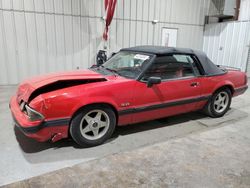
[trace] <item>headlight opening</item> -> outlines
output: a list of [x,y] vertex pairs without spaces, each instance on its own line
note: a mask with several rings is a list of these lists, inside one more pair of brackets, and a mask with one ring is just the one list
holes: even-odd
[[27,113],[26,113],[29,118],[30,121],[34,121],[43,120],[44,118],[44,116],[40,113],[31,108],[26,104],[25,107]]

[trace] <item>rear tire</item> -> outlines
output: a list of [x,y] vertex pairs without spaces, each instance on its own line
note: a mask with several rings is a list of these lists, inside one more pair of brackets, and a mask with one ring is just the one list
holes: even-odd
[[215,92],[210,99],[204,109],[205,113],[211,117],[215,118],[220,117],[221,117],[227,112],[230,107],[231,104],[232,94],[229,88],[222,88]]
[[74,141],[81,146],[85,147],[89,147],[99,145],[103,143],[108,139],[110,138],[113,133],[115,129],[116,123],[116,116],[113,110],[107,106],[103,105],[90,105],[92,106],[88,106],[76,114],[73,118],[70,125],[70,133]]

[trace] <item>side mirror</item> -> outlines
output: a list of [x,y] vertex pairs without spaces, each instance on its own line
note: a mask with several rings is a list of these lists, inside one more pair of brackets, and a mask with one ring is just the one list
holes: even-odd
[[161,78],[159,77],[149,77],[147,83],[147,87],[151,87],[155,84],[160,84],[161,82]]

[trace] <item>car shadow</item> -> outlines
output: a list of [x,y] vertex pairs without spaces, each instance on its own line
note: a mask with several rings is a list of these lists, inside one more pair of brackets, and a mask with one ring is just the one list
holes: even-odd
[[[116,139],[120,136],[123,136],[137,133],[146,131],[160,128],[168,126],[172,126],[177,124],[199,119],[206,117],[206,116],[198,112],[190,112],[192,113],[188,113],[174,116],[171,117],[154,120],[141,123],[133,124],[125,126],[121,126],[117,127],[111,138],[106,142],[105,141],[104,145]],[[72,147],[76,149],[81,149],[86,148],[88,147],[82,147],[75,143],[72,138],[64,139],[60,140],[54,143],[47,141],[49,142],[38,142],[33,139],[27,137],[20,131],[18,127],[14,126],[14,129],[15,135],[20,147],[24,153],[35,153],[52,148],[55,149],[61,148]]]
[[34,153],[38,152],[51,148],[55,148],[70,147],[81,148],[71,139],[63,139],[53,143],[49,141],[45,142],[39,142],[33,139],[26,136],[21,132],[19,128],[15,126],[14,129],[15,135],[21,149],[26,153]]
[[121,135],[125,135],[132,134],[136,133],[150,130],[164,127],[169,126],[173,126],[177,124],[184,123],[188,121],[190,121],[200,119],[208,116],[198,112],[189,112],[191,113],[182,114],[174,116],[163,118],[145,122],[134,124],[129,125],[125,126],[120,126],[116,128],[116,130],[113,135],[113,138],[119,137]]
[[17,127],[15,130],[16,138],[19,144],[21,153],[27,162],[31,164],[39,164],[51,162],[58,162],[63,165],[68,164],[72,164],[79,162],[87,161],[108,155],[131,150],[159,142],[166,141],[173,138],[186,136],[195,132],[206,131],[224,126],[231,125],[231,123],[235,122],[248,116],[248,113],[240,110],[231,108],[226,115],[220,118],[211,118],[196,112],[164,118],[146,122],[121,127],[117,127],[111,139],[110,139],[104,144],[94,147],[80,147],[71,139],[66,139],[53,143],[49,142],[41,143],[26,137]]

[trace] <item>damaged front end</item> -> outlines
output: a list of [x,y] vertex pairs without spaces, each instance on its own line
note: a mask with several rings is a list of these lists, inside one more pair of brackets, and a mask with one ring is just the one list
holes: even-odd
[[19,106],[20,106],[20,110],[27,115],[30,121],[40,121],[44,120],[44,116],[40,113],[30,107],[29,106],[26,102],[22,101]]
[[88,84],[88,83],[101,82],[106,81],[106,79],[105,78],[101,78],[99,79],[93,79],[75,80],[60,80],[55,82],[41,87],[37,89],[29,96],[28,101],[29,102],[31,101],[38,96],[44,93],[46,93],[61,89],[67,88],[79,85]]
[[[10,102],[10,106],[13,117],[15,123],[21,130],[24,134],[39,141],[45,141],[49,140],[56,141],[68,137],[68,127],[70,120],[69,114],[67,114],[69,105],[66,104],[72,100],[67,100],[67,91],[74,92],[70,89],[75,87],[74,91],[77,91],[77,86],[99,82],[103,82],[107,80],[104,78],[99,77],[95,78],[74,79],[72,78],[64,79],[50,79],[41,81],[37,81],[32,82],[31,80],[20,85],[17,92],[17,95],[13,96]],[[54,100],[56,97],[56,101]]]

